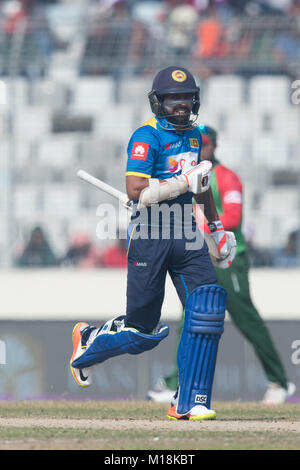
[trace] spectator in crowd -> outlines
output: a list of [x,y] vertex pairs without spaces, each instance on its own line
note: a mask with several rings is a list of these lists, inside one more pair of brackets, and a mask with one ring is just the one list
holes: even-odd
[[182,63],[189,57],[191,49],[195,41],[195,29],[198,19],[198,14],[197,9],[186,0],[184,1],[174,0],[171,3],[171,9],[166,22],[166,40],[168,52],[168,56],[171,62]]
[[299,254],[300,244],[300,229],[298,229],[293,231],[289,234],[287,243],[284,249],[284,252],[288,255],[294,256],[295,257]]
[[33,5],[29,12],[31,18],[32,26],[32,35],[35,40],[37,47],[43,58],[47,61],[51,55],[53,51],[54,45],[54,38],[50,27],[48,21],[45,9],[43,5],[39,4],[37,5]]
[[279,34],[276,38],[273,48],[275,60],[279,62],[295,62],[299,63],[300,57],[300,33],[298,25],[295,23],[293,23],[291,31],[284,31]]
[[292,0],[287,12],[290,16],[295,17],[299,17],[300,15],[300,0]]
[[204,59],[216,57],[224,57],[229,53],[229,49],[227,43],[226,36],[226,32],[221,22],[215,14],[214,15],[214,9],[209,16],[199,21],[196,30],[197,41],[196,56]]
[[16,263],[16,267],[29,267],[33,268],[50,267],[56,266],[59,263],[41,227],[37,226],[32,230],[28,244],[25,247],[21,256],[17,258]]
[[22,2],[18,0],[12,0],[5,3],[2,7],[3,21],[4,19],[3,28],[7,35],[11,35],[15,33],[18,26],[19,22],[26,18],[26,12],[22,5]]
[[299,262],[300,254],[300,229],[297,229],[290,232],[286,243],[283,249],[277,249],[273,250],[273,256],[274,266],[279,267],[297,267]]
[[62,266],[71,266],[81,268],[96,268],[102,266],[102,262],[101,259],[102,255],[102,251],[98,247],[94,246],[91,239],[87,234],[81,232],[77,232],[72,238],[68,249],[65,256],[61,259],[60,264]]
[[128,0],[117,0],[114,4],[109,12],[97,18],[86,40],[81,66],[81,74],[112,74],[117,81],[121,73],[130,71],[135,73],[139,72],[144,60],[144,50],[146,43],[146,31],[141,23],[132,19],[130,13]]

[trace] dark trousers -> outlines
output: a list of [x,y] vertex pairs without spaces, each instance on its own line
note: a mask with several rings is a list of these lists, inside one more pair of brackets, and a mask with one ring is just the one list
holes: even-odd
[[165,240],[160,233],[158,239],[152,238],[144,239],[132,237],[129,241],[128,248],[127,306],[125,325],[134,327],[143,333],[151,333],[159,321],[165,292],[165,285],[167,273],[169,274],[184,308],[187,296],[198,286],[217,283],[216,273],[209,256],[205,241],[201,249],[187,249],[187,244],[192,242],[183,236],[179,239],[170,238]]

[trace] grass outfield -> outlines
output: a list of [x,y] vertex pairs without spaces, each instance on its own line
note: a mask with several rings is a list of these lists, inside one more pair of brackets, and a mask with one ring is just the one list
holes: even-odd
[[150,450],[235,450],[239,449],[260,450],[300,450],[300,404],[286,404],[274,407],[268,407],[258,403],[230,402],[215,402],[212,407],[217,411],[217,419],[213,421],[190,422],[186,421],[174,421],[166,419],[167,406],[145,401],[60,401],[0,402],[0,449],[53,449]]

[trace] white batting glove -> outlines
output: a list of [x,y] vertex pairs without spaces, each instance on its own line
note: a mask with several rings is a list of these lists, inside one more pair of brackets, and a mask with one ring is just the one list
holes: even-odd
[[188,191],[189,191],[195,194],[199,194],[204,192],[208,190],[210,186],[211,177],[212,173],[212,163],[207,160],[203,161],[192,169],[184,173],[177,177],[179,179],[185,179],[188,185]]
[[222,221],[216,221],[208,224],[210,232],[211,237],[213,238],[218,248],[219,258],[214,259],[214,265],[221,269],[225,269],[229,267],[232,263],[235,257],[236,251],[236,239],[234,233],[225,231],[221,222]]

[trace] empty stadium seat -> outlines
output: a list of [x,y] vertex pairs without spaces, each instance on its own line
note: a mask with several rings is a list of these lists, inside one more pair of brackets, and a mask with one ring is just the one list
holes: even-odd
[[120,104],[128,103],[132,106],[140,107],[143,102],[146,106],[148,102],[147,94],[151,89],[152,81],[144,78],[130,77],[131,78],[126,78],[121,82],[120,87]]
[[[298,195],[296,190],[292,188],[268,188],[263,192],[260,205],[259,211],[252,212],[251,222],[255,230],[255,234],[254,238],[255,246],[270,247],[282,247],[285,245],[289,231],[292,226],[298,226],[297,213]],[[249,222],[249,212],[247,219]]]
[[50,109],[57,108],[62,109],[66,106],[68,99],[68,86],[58,81],[47,79],[39,79],[32,85],[31,92],[31,101],[33,105],[38,106],[44,106]]
[[286,167],[288,163],[288,145],[287,141],[283,138],[278,137],[276,138],[264,136],[253,139],[252,155],[253,161],[256,165],[272,168],[270,169],[282,168]]
[[260,109],[271,109],[278,112],[280,108],[285,106],[290,102],[291,82],[287,76],[258,76],[253,78],[249,82],[249,103],[253,108]]
[[19,185],[14,191],[14,213],[16,217],[29,217],[33,215],[31,214],[36,214],[38,210],[37,203],[37,194],[38,190],[36,186],[32,185]]
[[97,78],[82,78],[77,80],[74,85],[73,91],[72,110],[81,113],[91,113],[95,115],[105,115],[108,106],[112,106],[114,86],[113,80],[109,77],[99,77]]
[[22,139],[24,143],[29,141],[33,139],[37,139],[49,135],[50,131],[50,113],[48,107],[30,106],[26,106],[25,108],[19,109],[15,116],[15,130],[16,136],[20,139]]
[[76,155],[76,150],[77,140],[73,137],[67,136],[61,136],[40,140],[38,147],[38,161],[40,165],[45,166],[56,167],[54,168],[70,167],[74,162]]
[[18,77],[11,81],[7,78],[4,78],[3,81],[6,87],[7,99],[7,105],[11,107],[14,105],[17,109],[26,105],[28,101],[28,82],[23,78]]
[[127,144],[133,131],[135,130],[134,123],[134,110],[126,105],[114,105],[110,102],[110,106],[106,106],[104,110],[102,108],[102,111],[94,122],[94,130],[95,134],[100,138],[111,139],[115,141],[120,141],[125,143],[123,144]]
[[202,97],[203,103],[216,109],[220,106],[225,106],[229,109],[236,106],[240,106],[244,102],[245,84],[244,79],[240,77],[233,75],[217,75],[209,78],[204,84]]
[[220,136],[218,146],[216,151],[216,155],[223,165],[227,166],[233,169],[235,169],[243,164],[247,157],[247,153],[246,146],[244,142],[240,140],[236,140],[225,137]]
[[69,186],[63,185],[57,185],[53,184],[50,186],[44,188],[44,211],[50,215],[65,216],[69,218],[74,216],[76,217],[79,211],[80,207],[80,195],[78,189],[73,185]]

